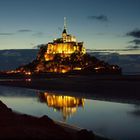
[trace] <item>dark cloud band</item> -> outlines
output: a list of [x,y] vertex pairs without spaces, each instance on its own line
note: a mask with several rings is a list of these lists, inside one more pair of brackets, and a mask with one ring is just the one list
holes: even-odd
[[97,16],[88,16],[88,19],[92,20],[96,20],[100,21],[105,22],[109,21],[108,17],[105,15],[101,15]]
[[23,33],[29,32],[32,32],[32,30],[28,29],[21,29],[17,31]]
[[5,36],[14,35],[14,33],[0,33],[0,36]]
[[130,43],[134,43],[135,45],[139,45],[140,43],[140,39],[135,39],[129,42]]
[[136,38],[140,38],[140,29],[136,29],[134,30],[129,32],[125,35],[130,36]]
[[129,46],[126,48],[133,50],[139,50],[140,48],[140,46],[135,45],[133,46]]

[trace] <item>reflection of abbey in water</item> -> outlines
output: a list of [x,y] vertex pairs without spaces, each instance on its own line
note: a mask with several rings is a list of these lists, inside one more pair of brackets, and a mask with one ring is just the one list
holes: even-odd
[[52,108],[61,112],[62,112],[63,118],[65,120],[69,117],[76,112],[77,112],[78,107],[84,107],[84,99],[80,98],[73,97],[67,96],[62,96],[49,94],[46,92],[44,93],[39,93],[39,98],[40,102],[44,102],[47,103],[48,107],[52,107]]

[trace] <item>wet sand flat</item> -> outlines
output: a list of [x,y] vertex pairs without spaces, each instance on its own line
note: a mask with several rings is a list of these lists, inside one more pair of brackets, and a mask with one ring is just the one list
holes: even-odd
[[63,77],[35,78],[31,78],[31,77],[19,79],[10,79],[2,80],[0,81],[0,85],[13,86],[20,87],[24,87],[34,89],[42,90],[55,91],[74,92],[88,94],[101,97],[105,97],[116,98],[125,99],[140,100],[140,76],[136,75],[132,76],[110,75],[106,75],[98,76],[99,75],[93,76],[95,75],[89,76],[91,75],[86,76],[74,75],[71,75]]

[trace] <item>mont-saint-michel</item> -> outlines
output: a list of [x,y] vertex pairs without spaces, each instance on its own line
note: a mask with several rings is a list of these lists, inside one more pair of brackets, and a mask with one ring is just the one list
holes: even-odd
[[[29,63],[21,64],[16,69],[1,71],[0,74],[0,98],[2,102],[0,100],[0,139],[35,139],[40,140],[44,139],[69,140],[79,140],[83,139],[92,140],[110,140],[112,139],[117,140],[118,136],[121,140],[132,136],[139,135],[139,129],[137,125],[139,113],[139,100],[140,102],[139,89],[140,77],[137,75],[123,75],[122,69],[118,64],[108,63],[105,59],[101,60],[88,52],[83,41],[78,41],[77,38],[69,33],[69,29],[66,22],[66,18],[64,18],[64,23],[62,32],[59,38],[41,45],[38,45],[37,54]],[[136,129],[136,134],[130,127],[126,127],[128,124]],[[121,132],[128,132],[126,133]]]
[[0,140],[28,140],[97,140],[140,140],[140,13],[140,0],[48,0],[0,0]]
[[15,73],[16,74],[23,74],[27,75],[43,73],[55,73],[60,74],[58,73],[79,74],[121,74],[121,68],[117,65],[111,65],[104,61],[102,61],[93,56],[91,56],[86,52],[86,48],[84,46],[84,42],[78,42],[75,36],[68,34],[66,23],[66,18],[64,18],[64,28],[60,38],[53,40],[53,42],[49,42],[46,44],[41,45],[38,53],[36,59],[31,62],[28,64],[21,66],[19,66],[16,70],[8,71],[7,70],[7,74]]

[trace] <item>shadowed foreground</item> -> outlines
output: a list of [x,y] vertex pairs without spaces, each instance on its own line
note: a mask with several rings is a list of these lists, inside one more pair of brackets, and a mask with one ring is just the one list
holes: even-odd
[[46,116],[39,118],[27,115],[22,114],[18,114],[14,112],[4,104],[0,101],[0,139],[31,139],[44,140],[48,139],[59,140],[79,140],[85,138],[83,139],[96,140],[105,140],[105,138],[102,138],[93,134],[91,131],[88,131],[83,129],[79,130],[75,128],[70,127],[65,125],[61,125],[61,123],[57,123],[52,120]]

